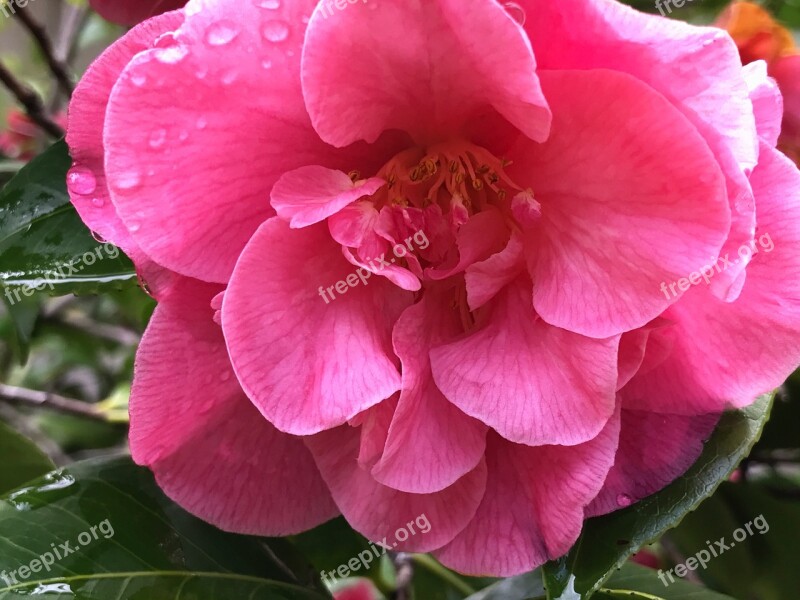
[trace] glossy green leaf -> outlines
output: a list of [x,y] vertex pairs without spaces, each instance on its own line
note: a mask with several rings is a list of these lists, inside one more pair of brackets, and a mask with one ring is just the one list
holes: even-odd
[[[21,364],[25,364],[29,356],[33,333],[40,311],[40,301],[36,298],[24,298],[19,302],[11,302],[4,294],[1,300],[8,313],[9,318],[8,325],[9,333],[5,337],[9,340],[11,350]],[[10,295],[11,300],[15,298]],[[5,329],[5,325],[0,330]]]
[[659,578],[659,574],[654,570],[638,565],[627,563],[621,570],[613,575],[604,586],[603,590],[592,596],[593,600],[734,600],[732,597],[718,593],[698,585],[677,578],[673,583],[664,575],[664,582]]
[[602,586],[603,582],[637,550],[677,525],[687,513],[693,510],[725,480],[755,444],[768,418],[773,395],[765,395],[747,409],[725,413],[700,457],[687,473],[661,491],[625,509],[586,521],[582,535],[567,555],[544,566],[545,583],[550,599],[569,600],[581,600],[589,597]]
[[42,476],[55,468],[51,461],[35,444],[0,421],[0,495],[14,489],[27,482]]
[[308,564],[287,541],[227,534],[193,517],[168,500],[155,484],[150,472],[133,464],[128,456],[81,463],[53,472],[26,488],[10,493],[0,505],[0,600],[25,597],[91,600],[176,599],[211,600],[249,598],[256,600],[319,600],[330,597],[310,570]]
[[96,292],[101,286],[115,288],[136,282],[136,274],[132,264],[117,248],[94,239],[70,203],[66,188],[66,175],[71,163],[66,143],[61,140],[25,166],[0,192],[0,284],[4,287],[2,291],[8,302],[15,304],[39,291],[53,295]]

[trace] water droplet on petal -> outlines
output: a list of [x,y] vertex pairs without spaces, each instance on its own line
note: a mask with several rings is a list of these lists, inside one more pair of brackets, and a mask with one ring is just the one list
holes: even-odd
[[107,240],[98,233],[94,231],[91,231],[91,234],[94,240],[101,244],[106,243]]
[[267,69],[265,70],[271,69],[272,65],[272,61],[267,59],[264,59],[261,64],[262,68]]
[[137,171],[130,171],[120,175],[116,180],[116,187],[121,190],[132,190],[141,185],[142,179],[141,174]]
[[213,24],[209,27],[206,33],[206,42],[212,46],[220,46],[225,45],[233,41],[239,35],[239,30],[235,22],[224,20]]
[[166,130],[162,128],[158,128],[152,132],[149,138],[149,146],[154,149],[161,148],[166,140],[167,134]]
[[287,23],[281,20],[270,20],[263,25],[261,31],[263,37],[267,40],[274,43],[285,41],[289,35],[289,27]]
[[139,73],[135,73],[131,75],[131,82],[134,86],[139,87],[144,86],[147,81],[146,75]]
[[97,187],[97,182],[93,173],[88,168],[78,165],[74,165],[67,174],[67,185],[70,192],[79,195],[88,195],[93,193]]
[[634,503],[632,497],[627,494],[619,494],[616,499],[617,505],[621,507],[625,507],[629,506]]
[[104,207],[105,203],[104,199],[98,197],[94,197],[91,202],[94,206],[99,208]]
[[523,7],[516,2],[507,2],[503,4],[505,9],[514,19],[514,20],[521,25],[524,25],[526,21],[526,12]]
[[197,129],[202,130],[206,128],[208,123],[206,118],[205,117],[201,117],[197,119],[196,124]]
[[231,375],[230,371],[224,371],[221,375],[220,377],[221,381],[225,382],[231,379]]
[[128,227],[131,232],[135,232],[139,231],[141,227],[140,223],[136,222],[131,222]]
[[277,10],[281,4],[280,0],[254,0],[254,5],[257,7],[272,10]]
[[225,85],[230,85],[235,82],[238,76],[235,70],[230,70],[222,75],[221,82]]
[[156,59],[160,62],[166,64],[176,64],[183,60],[189,53],[188,48],[182,45],[177,45],[169,47],[156,49],[155,53]]

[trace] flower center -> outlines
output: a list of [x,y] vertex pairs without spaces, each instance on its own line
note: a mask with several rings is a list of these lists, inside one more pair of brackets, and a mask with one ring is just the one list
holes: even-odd
[[384,166],[377,175],[388,182],[383,193],[374,199],[376,206],[411,206],[422,209],[436,203],[444,212],[463,213],[460,222],[465,222],[467,217],[491,205],[504,209],[509,209],[508,196],[522,190],[506,174],[504,170],[510,163],[503,159],[499,159],[483,148],[466,142],[451,142],[430,147],[426,149],[414,148],[397,155]]

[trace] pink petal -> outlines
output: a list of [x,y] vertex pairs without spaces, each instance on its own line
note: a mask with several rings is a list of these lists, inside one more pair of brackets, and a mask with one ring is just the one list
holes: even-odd
[[154,48],[135,57],[117,82],[108,109],[105,133],[107,173],[114,203],[137,243],[157,261],[175,271],[207,281],[226,282],[242,249],[261,223],[274,214],[268,200],[273,184],[286,172],[312,163],[335,169],[371,171],[386,161],[381,148],[367,149],[366,144],[339,152],[323,143],[311,126],[302,98],[299,73],[304,30],[303,17],[309,15],[315,3],[311,0],[284,2],[276,9],[261,8],[251,1],[219,0],[189,5],[185,22],[175,33],[163,37]]
[[542,207],[541,224],[531,235],[529,255],[534,282],[534,306],[542,318],[553,325],[592,337],[605,338],[646,324],[676,300],[661,292],[661,283],[676,281],[708,263],[718,252],[730,228],[730,213],[719,165],[693,126],[660,95],[630,76],[610,70],[542,73],[542,82],[554,109],[552,136],[540,147],[523,140],[509,154],[515,162],[507,172],[521,186],[531,188]]
[[455,540],[435,554],[447,566],[463,573],[473,575],[513,576],[533,569],[564,554],[577,540],[583,524],[584,509],[600,490],[603,481],[613,463],[619,435],[620,420],[617,413],[596,438],[576,446],[550,446],[530,447],[513,444],[493,434],[489,438],[486,460],[488,471],[487,492],[473,520]]
[[751,169],[757,162],[758,150],[755,126],[737,48],[728,34],[716,28],[691,25],[678,19],[666,19],[637,11],[619,2],[607,0],[520,0],[519,4],[532,16],[526,20],[526,29],[532,42],[540,69],[584,70],[606,68],[631,74],[663,95],[695,125],[717,155],[727,148],[742,169]]
[[690,291],[664,315],[674,325],[651,333],[651,339],[672,347],[669,356],[654,368],[639,373],[621,392],[627,408],[679,414],[717,413],[728,406],[740,407],[748,405],[759,395],[777,388],[800,362],[800,346],[797,341],[800,334],[800,224],[800,172],[787,158],[762,142],[760,162],[750,178],[757,200],[759,228],[756,238],[758,251],[747,270],[747,280],[738,299],[731,303],[719,301],[702,286]]
[[474,311],[484,305],[497,295],[502,289],[520,275],[525,266],[522,237],[519,233],[514,232],[503,250],[491,256],[484,261],[476,263],[467,268],[465,275],[468,302],[470,310]]
[[[723,252],[735,251],[741,245],[752,241],[755,209],[744,177],[757,163],[758,143],[751,102],[743,76],[738,50],[728,34],[714,27],[699,27],[674,19],[667,19],[642,13],[615,1],[603,0],[521,0],[520,4],[534,17],[526,20],[526,28],[534,47],[540,69],[580,70],[606,68],[631,74],[662,95],[680,111],[705,140],[718,161],[725,177],[732,220],[728,242]],[[722,299],[734,299],[736,290],[730,290],[746,265],[742,263],[727,270],[712,285],[713,292]],[[681,156],[677,151],[668,151],[661,156]]]
[[187,0],[90,0],[91,7],[107,20],[122,25],[131,26],[159,14],[181,8],[186,4]]
[[68,175],[68,189],[72,203],[86,225],[100,237],[118,246],[133,260],[142,276],[147,282],[153,295],[159,297],[170,287],[171,276],[148,257],[138,246],[119,217],[109,195],[103,161],[104,157],[103,131],[107,106],[113,85],[128,62],[138,53],[149,49],[158,36],[179,26],[183,20],[182,12],[173,12],[153,19],[133,29],[107,49],[88,69],[75,90],[70,103],[68,129],[66,139],[75,164]]
[[406,309],[395,326],[393,336],[395,351],[402,361],[403,382],[399,403],[391,425],[382,458],[372,470],[372,474],[378,482],[398,490],[413,493],[431,493],[443,490],[474,469],[482,459],[485,448],[486,426],[467,416],[447,400],[435,385],[431,372],[429,353],[431,346],[451,339],[462,331],[459,315],[449,306],[455,291],[444,288],[428,288],[418,303]]
[[332,3],[320,3],[309,25],[303,60],[303,91],[315,128],[323,139],[336,146],[344,146],[361,139],[372,142],[384,131],[394,129],[406,131],[418,141],[444,139],[463,134],[475,117],[496,111],[533,139],[544,140],[549,129],[550,115],[536,76],[536,64],[528,39],[498,3],[481,0],[412,0],[407,2],[357,3],[335,11]]
[[[222,310],[223,327],[234,368],[245,391],[266,418],[280,430],[297,435],[308,435],[340,425],[359,413],[389,397],[400,389],[401,380],[391,346],[391,327],[411,296],[396,288],[383,278],[373,277],[362,284],[351,265],[342,256],[340,246],[331,240],[323,223],[301,230],[291,230],[285,222],[273,217],[261,226],[243,252],[226,293]],[[320,288],[336,285],[337,281],[354,281],[355,285],[333,299],[321,297]]]
[[271,194],[273,207],[281,218],[289,222],[292,228],[301,228],[324,220],[340,211],[360,198],[370,196],[387,183],[383,179],[375,178],[354,183],[346,173],[318,166],[306,166],[284,174],[276,183]]
[[426,269],[426,276],[433,280],[442,280],[463,272],[474,263],[487,259],[492,255],[501,251],[508,241],[509,233],[505,220],[500,211],[490,208],[474,215],[463,225],[458,230],[456,241],[458,253],[453,257],[457,259],[454,264]]
[[[307,438],[307,443],[339,509],[353,528],[372,542],[385,541],[390,547],[399,551],[428,552],[449,543],[474,516],[486,488],[486,467],[483,461],[471,472],[443,491],[430,494],[408,494],[379,484],[358,464],[359,430],[348,425]],[[408,531],[408,526],[420,517],[425,517],[431,528],[427,533],[418,532],[403,541],[401,529]]]
[[704,445],[718,422],[719,415],[681,416],[629,410],[622,410],[619,445],[613,467],[607,477],[602,490],[587,509],[587,517],[609,513],[638,501],[660,490],[687,471],[700,455]]
[[619,337],[602,340],[589,338],[550,326],[536,316],[530,305],[530,281],[520,278],[499,295],[491,307],[486,324],[459,341],[436,347],[431,352],[432,369],[435,382],[446,398],[467,414],[490,426],[509,441],[531,445],[553,444],[576,445],[594,438],[606,424],[614,411]]
[[152,468],[160,486],[172,499],[197,516],[223,529],[240,533],[275,536],[294,534],[315,526],[335,516],[337,510],[308,450],[300,439],[279,432],[260,416],[239,387],[228,360],[222,332],[214,322],[210,301],[220,287],[185,279],[156,309],[137,355],[136,372],[131,398],[131,449],[135,462]]
[[772,147],[776,146],[781,130],[781,122],[783,115],[783,98],[775,80],[768,76],[766,62],[759,60],[744,66],[744,77],[750,91],[750,97],[753,104],[758,134],[766,143]]

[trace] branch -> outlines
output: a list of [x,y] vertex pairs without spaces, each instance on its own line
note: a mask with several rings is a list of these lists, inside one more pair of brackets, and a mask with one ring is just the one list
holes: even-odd
[[75,330],[85,333],[90,336],[109,341],[122,346],[130,347],[134,347],[139,344],[141,336],[137,333],[124,327],[115,325],[97,322],[82,314],[77,313],[73,314],[46,315],[45,320],[68,327]]
[[12,386],[0,383],[0,399],[13,404],[35,406],[101,421],[107,422],[106,416],[93,405],[88,403],[51,393]]
[[68,74],[68,68],[64,62],[56,57],[52,43],[44,27],[32,17],[27,7],[18,6],[17,15],[19,20],[22,24],[30,33],[37,43],[47,63],[59,86],[67,96],[71,96],[74,86]]
[[28,116],[35,124],[54,138],[58,139],[64,136],[64,132],[60,126],[53,121],[46,115],[41,98],[29,87],[16,79],[1,60],[0,63],[0,81],[12,94],[25,109]]

